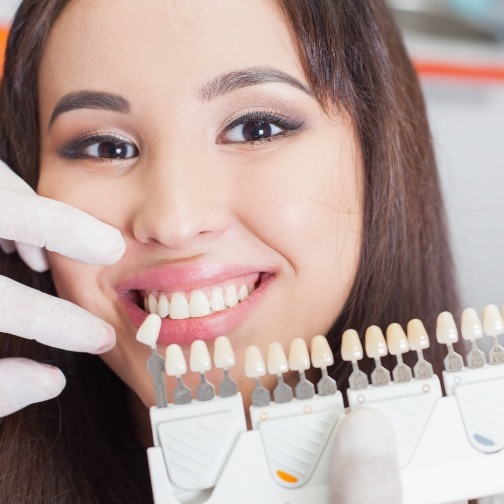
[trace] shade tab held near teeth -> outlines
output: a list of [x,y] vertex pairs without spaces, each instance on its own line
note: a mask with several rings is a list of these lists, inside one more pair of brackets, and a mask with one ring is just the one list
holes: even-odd
[[136,337],[137,341],[138,341],[153,348],[155,348],[161,327],[161,318],[156,314],[149,314],[141,325],[137,332]]
[[184,375],[187,371],[187,366],[186,361],[180,346],[176,344],[170,344],[166,350],[165,368],[167,376],[172,376],[176,377]]
[[196,340],[191,344],[190,351],[190,367],[191,371],[197,373],[201,374],[205,373],[211,369],[211,361],[209,352],[206,343],[202,340]]
[[214,347],[214,364],[216,368],[221,369],[227,369],[233,367],[235,364],[235,355],[233,350],[229,339],[225,336],[220,336],[215,340]]

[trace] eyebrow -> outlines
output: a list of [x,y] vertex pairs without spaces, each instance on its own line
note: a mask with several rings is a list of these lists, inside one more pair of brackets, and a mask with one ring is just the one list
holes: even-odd
[[129,102],[123,97],[115,94],[103,92],[83,90],[65,95],[59,101],[55,107],[51,116],[48,127],[50,128],[58,116],[66,112],[79,109],[99,109],[125,113],[129,112],[130,108]]
[[208,101],[231,92],[240,88],[273,82],[284,83],[301,90],[313,97],[313,92],[297,79],[290,75],[277,69],[268,67],[252,67],[243,70],[226,73],[218,76],[199,88],[196,94],[202,101]]

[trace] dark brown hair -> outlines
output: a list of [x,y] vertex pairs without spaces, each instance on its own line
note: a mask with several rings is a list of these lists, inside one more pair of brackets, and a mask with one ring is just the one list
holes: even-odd
[[[300,58],[312,88],[327,111],[334,102],[349,111],[356,125],[364,160],[365,188],[364,238],[357,277],[343,311],[339,314],[329,335],[337,363],[332,373],[343,385],[349,371],[338,359],[338,344],[343,330],[352,326],[362,334],[367,326],[375,324],[385,328],[391,321],[405,324],[412,318],[421,318],[431,334],[439,311],[457,309],[457,298],[439,184],[423,100],[415,73],[389,11],[381,0],[277,0],[297,44]],[[0,494],[2,502],[59,503],[138,503],[151,501],[145,455],[132,434],[124,385],[96,357],[60,351],[6,335],[2,340],[0,356],[21,355],[58,365],[67,376],[67,387],[59,399],[30,407],[0,421]],[[3,81],[0,90],[0,157],[34,188],[37,182],[38,151],[37,68],[52,24],[69,0],[24,0],[13,23],[8,43]],[[50,276],[31,273],[17,257],[0,255],[0,272],[44,291],[54,293]],[[437,363],[439,359],[433,349],[430,357]]]

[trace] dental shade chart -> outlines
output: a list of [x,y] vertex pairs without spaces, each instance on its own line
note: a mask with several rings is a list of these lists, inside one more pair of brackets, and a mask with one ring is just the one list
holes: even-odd
[[[258,346],[246,348],[243,371],[237,368],[230,340],[223,335],[214,342],[213,366],[222,370],[222,380],[215,389],[204,377],[213,365],[205,342],[196,340],[190,347],[190,372],[200,374],[200,383],[193,392],[182,383],[187,367],[182,349],[173,343],[166,348],[165,373],[178,379],[173,402],[169,404],[155,392],[158,404],[150,409],[154,446],[147,450],[155,504],[240,502],[244,504],[299,504],[309,502],[330,503],[329,480],[332,446],[339,422],[351,411],[364,407],[375,409],[387,417],[396,433],[404,504],[446,503],[504,493],[504,350],[498,339],[504,332],[504,323],[498,306],[490,305],[483,310],[483,324],[474,308],[463,310],[460,326],[462,336],[471,346],[463,359],[452,347],[460,337],[452,313],[444,312],[437,317],[436,343],[447,347],[442,380],[447,395],[442,394],[441,384],[423,353],[430,345],[429,337],[420,319],[410,320],[405,330],[398,324],[391,324],[384,333],[378,326],[371,326],[366,330],[364,348],[355,329],[347,329],[341,337],[341,358],[352,365],[345,405],[343,395],[326,371],[335,361],[325,336],[316,335],[308,346],[300,337],[291,340],[287,355],[279,343],[269,343],[266,360]],[[250,424],[252,429],[248,431],[242,397],[232,377],[241,373],[256,383],[251,397]],[[137,339],[153,349],[160,324],[159,316],[151,313],[138,331]],[[278,385],[270,392],[260,383],[265,374],[276,376]],[[317,368],[322,376],[315,387],[305,376],[310,367]],[[369,378],[358,366],[365,358],[374,360],[374,368]],[[299,376],[294,390],[283,379],[287,371]],[[380,361],[388,353],[394,356],[396,363],[390,371]],[[416,353],[416,362],[412,369],[402,361],[407,352]],[[487,355],[478,346],[480,340],[492,338],[492,346]]]

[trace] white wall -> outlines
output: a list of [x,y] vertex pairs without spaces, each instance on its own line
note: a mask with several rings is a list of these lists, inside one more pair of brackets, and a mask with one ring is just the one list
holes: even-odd
[[20,4],[20,0],[0,0],[0,24],[7,24],[12,18],[16,10],[18,5]]

